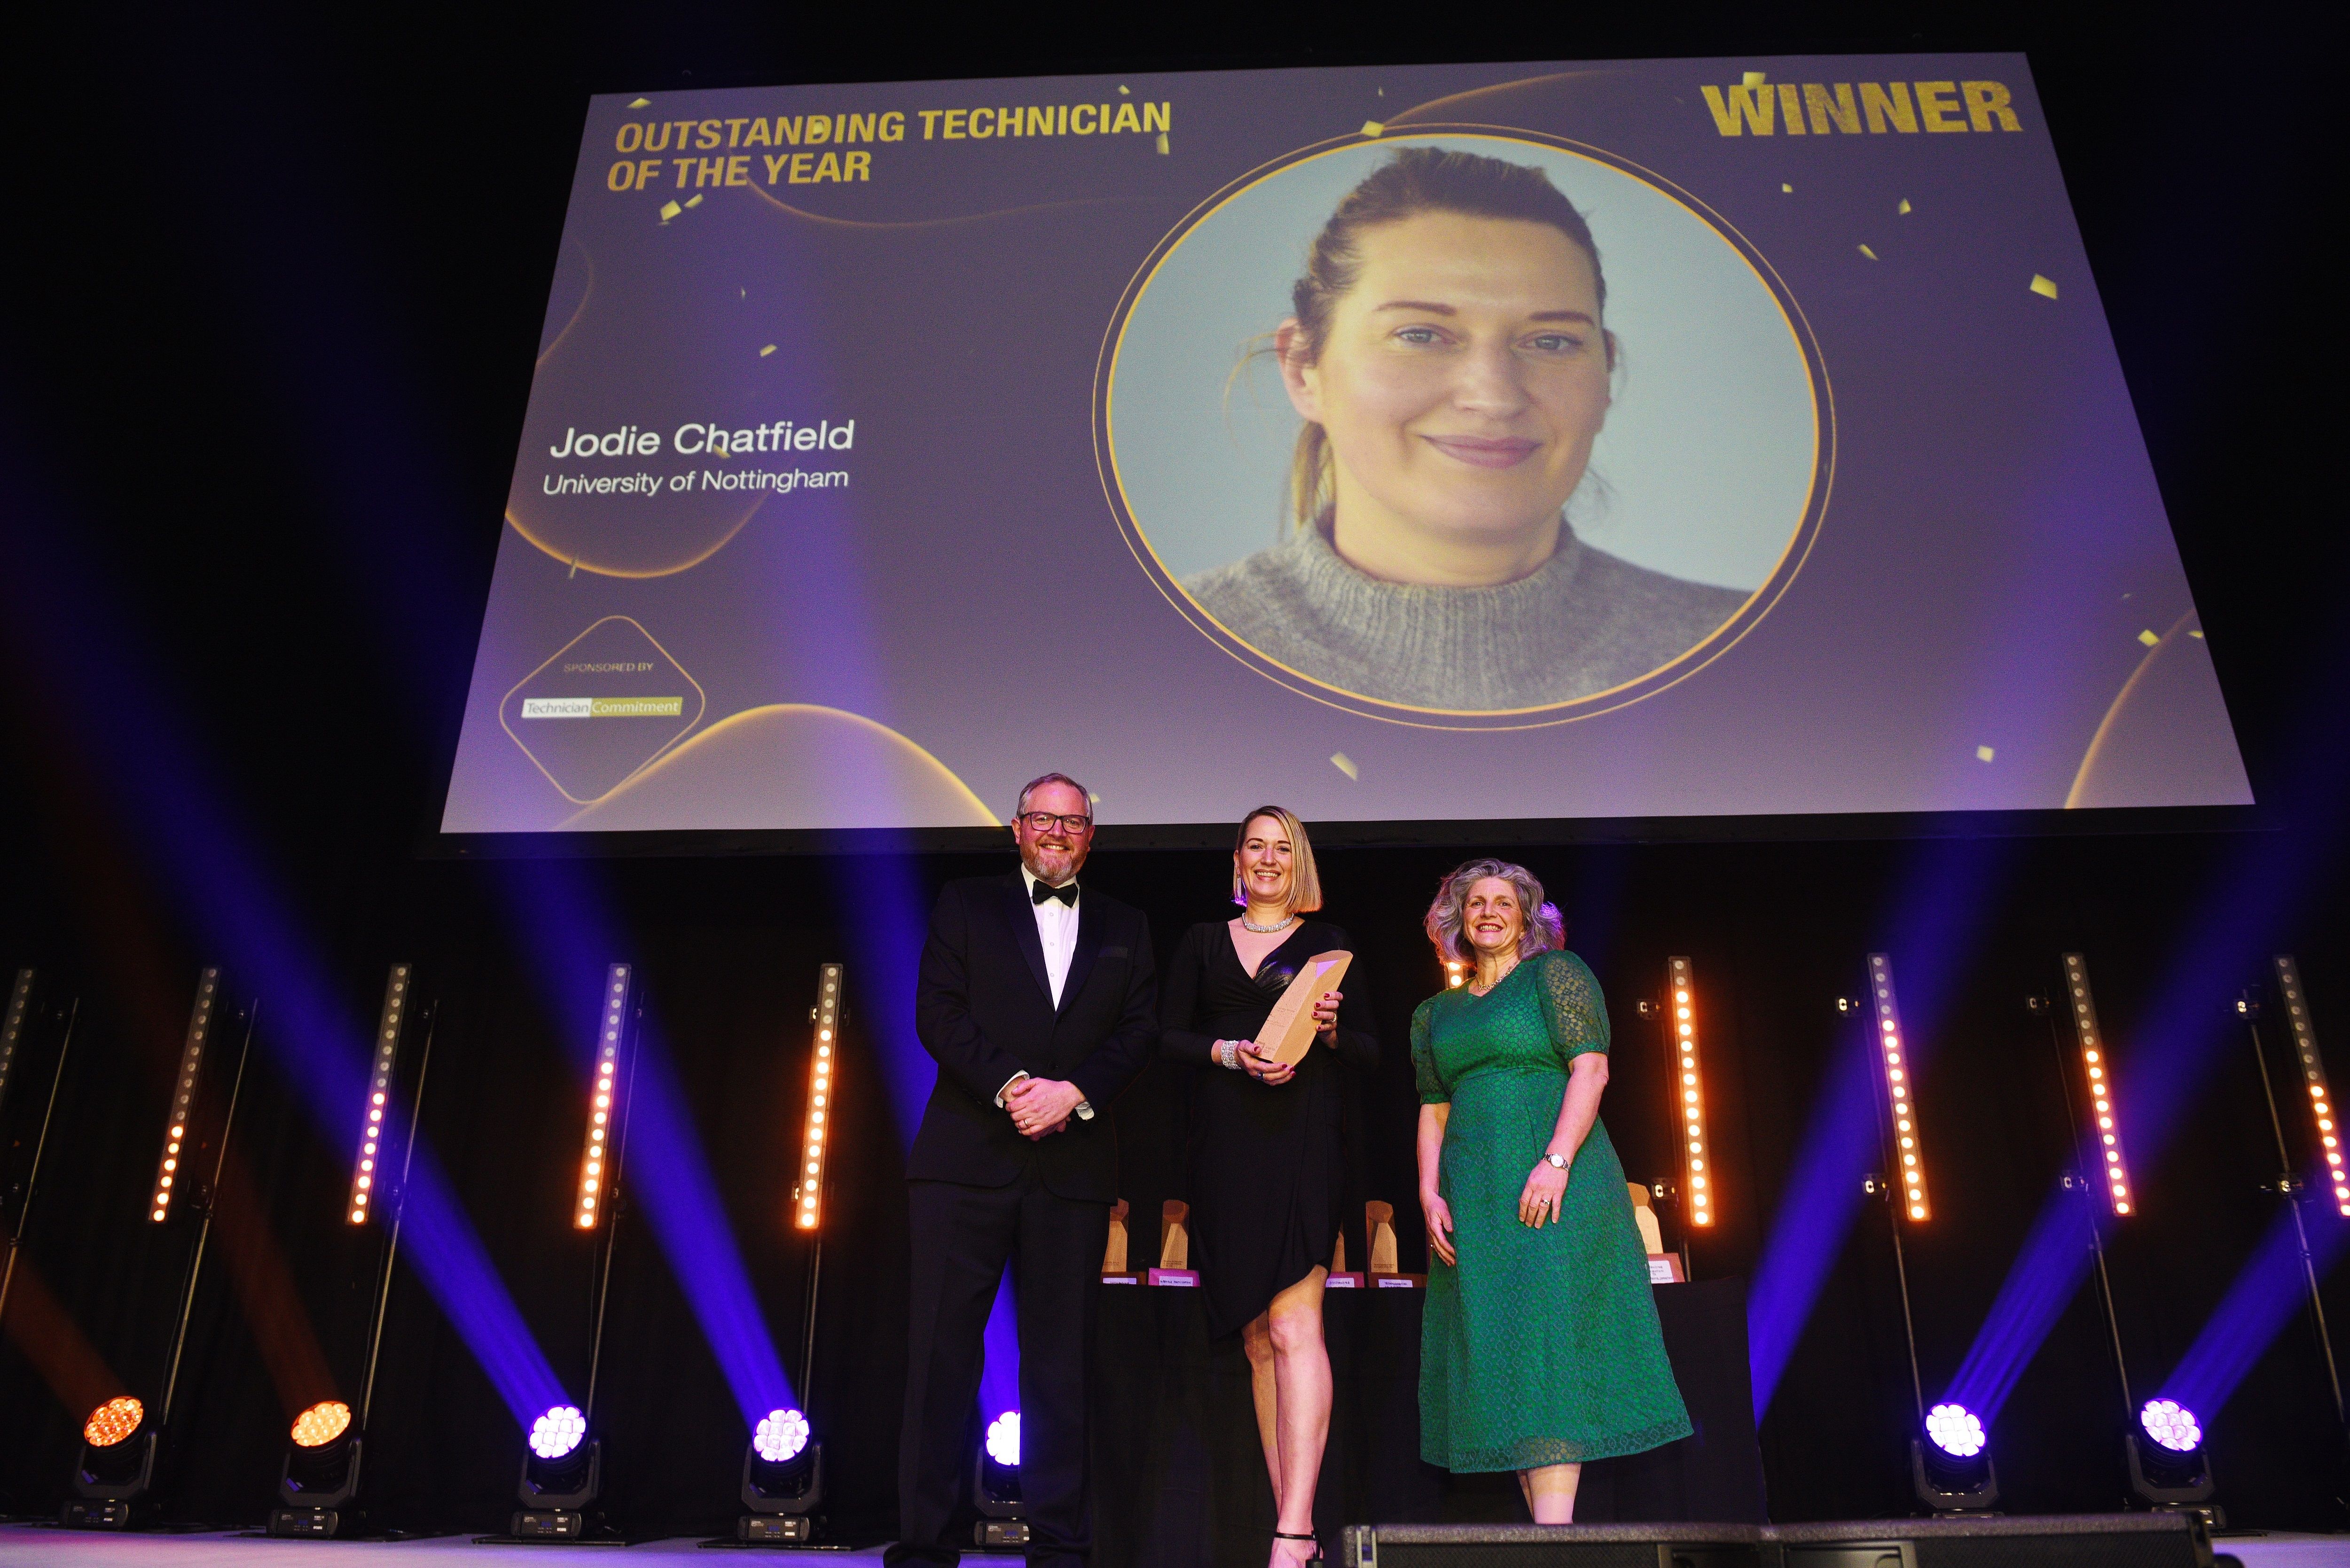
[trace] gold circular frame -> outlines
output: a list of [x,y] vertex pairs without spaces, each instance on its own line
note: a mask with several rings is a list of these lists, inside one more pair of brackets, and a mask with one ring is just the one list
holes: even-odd
[[1415,727],[1451,730],[1504,730],[1544,727],[1590,718],[1643,701],[1689,678],[1729,650],[1771,611],[1806,562],[1824,523],[1833,485],[1836,440],[1833,391],[1821,350],[1800,306],[1774,267],[1736,227],[1692,194],[1642,165],[1586,143],[1523,129],[1472,123],[1417,124],[1380,141],[1400,142],[1439,137],[1513,142],[1579,157],[1639,182],[1681,207],[1736,251],[1770,294],[1798,351],[1813,397],[1814,452],[1810,483],[1802,513],[1773,570],[1736,612],[1711,635],[1676,658],[1625,683],[1559,703],[1514,710],[1467,711],[1437,709],[1388,701],[1335,686],[1267,657],[1222,625],[1184,589],[1153,548],[1125,492],[1116,459],[1112,406],[1118,358],[1133,312],[1159,269],[1191,234],[1243,193],[1301,163],[1369,143],[1366,136],[1349,135],[1306,145],[1251,170],[1195,206],[1160,239],[1133,273],[1106,327],[1097,358],[1092,400],[1094,451],[1105,498],[1131,554],[1171,607],[1221,650],[1268,680],[1312,701],[1364,716]]

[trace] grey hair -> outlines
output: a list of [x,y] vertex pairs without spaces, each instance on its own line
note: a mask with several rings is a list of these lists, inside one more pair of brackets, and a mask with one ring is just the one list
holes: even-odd
[[1060,784],[1071,787],[1087,799],[1089,817],[1092,807],[1093,796],[1086,787],[1066,774],[1055,771],[1041,775],[1024,785],[1018,795],[1014,815],[1014,819],[1025,812],[1029,798],[1034,792],[1049,784]]
[[1545,901],[1542,882],[1522,866],[1489,857],[1465,862],[1445,877],[1424,919],[1424,929],[1442,961],[1473,963],[1476,954],[1462,942],[1463,907],[1471,889],[1481,880],[1498,877],[1513,885],[1525,916],[1517,950],[1521,960],[1565,946],[1564,920],[1555,905]]

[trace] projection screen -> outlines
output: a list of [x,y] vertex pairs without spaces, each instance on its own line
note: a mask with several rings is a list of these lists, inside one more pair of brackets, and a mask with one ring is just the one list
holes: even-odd
[[972,827],[1003,822],[1021,782],[1051,768],[1086,780],[1105,823],[1221,824],[1268,799],[1322,821],[1401,822],[2238,805],[2251,795],[2025,62],[1997,55],[1358,68],[726,89],[591,100],[442,828],[457,833]]

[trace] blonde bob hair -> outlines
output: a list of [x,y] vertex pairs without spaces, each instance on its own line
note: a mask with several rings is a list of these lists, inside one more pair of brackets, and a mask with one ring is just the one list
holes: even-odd
[[1270,805],[1258,806],[1244,815],[1236,834],[1231,893],[1235,903],[1244,905],[1247,900],[1243,887],[1239,856],[1247,840],[1251,824],[1263,817],[1275,820],[1293,848],[1293,857],[1286,910],[1293,914],[1312,913],[1322,909],[1322,895],[1315,861],[1304,823],[1295,813],[1284,807]]
[[1424,929],[1442,961],[1474,964],[1476,954],[1463,940],[1464,904],[1472,888],[1482,879],[1500,878],[1513,888],[1524,916],[1518,948],[1520,960],[1564,947],[1564,922],[1556,905],[1545,901],[1542,882],[1523,867],[1489,857],[1465,862],[1445,877],[1424,919]]

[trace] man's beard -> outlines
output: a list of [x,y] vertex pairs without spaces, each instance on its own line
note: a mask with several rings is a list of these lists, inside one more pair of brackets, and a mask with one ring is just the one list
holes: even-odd
[[1049,884],[1066,880],[1074,877],[1084,861],[1084,854],[1073,846],[1056,846],[1039,843],[1024,850],[1023,857],[1028,870],[1039,879]]

